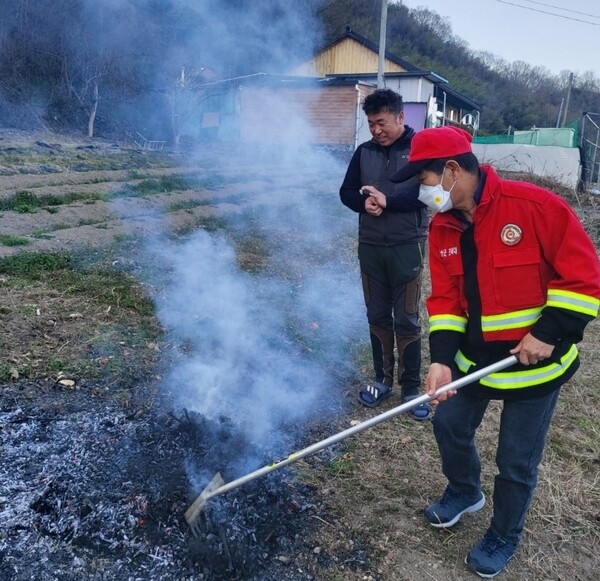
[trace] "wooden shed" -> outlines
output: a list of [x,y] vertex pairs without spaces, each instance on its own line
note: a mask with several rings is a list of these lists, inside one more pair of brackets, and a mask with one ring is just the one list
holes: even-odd
[[[312,59],[290,70],[288,74],[295,75],[324,76],[332,74],[357,74],[366,73],[377,74],[379,57],[377,45],[347,27],[343,36],[319,50]],[[396,73],[417,71],[421,69],[387,51],[384,60],[384,73]]]

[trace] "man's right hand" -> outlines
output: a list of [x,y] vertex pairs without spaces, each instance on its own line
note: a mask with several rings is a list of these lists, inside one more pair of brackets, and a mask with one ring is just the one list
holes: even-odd
[[386,195],[373,186],[363,186],[362,190],[361,190],[363,194],[369,195],[372,200],[373,198],[379,206],[384,209],[387,207],[387,200]]
[[365,199],[365,211],[369,214],[374,216],[378,216],[382,214],[383,209],[372,196]]
[[386,196],[381,192],[372,186],[362,186],[361,193],[368,196],[365,200],[365,211],[370,214],[376,216],[381,215],[387,204]]
[[[438,363],[432,363],[429,369],[425,382],[425,390],[428,395],[434,395],[437,390],[452,381],[452,375],[451,368],[445,365]],[[432,404],[437,404],[451,397],[456,394],[456,390],[450,390],[440,395],[437,399],[431,400]]]

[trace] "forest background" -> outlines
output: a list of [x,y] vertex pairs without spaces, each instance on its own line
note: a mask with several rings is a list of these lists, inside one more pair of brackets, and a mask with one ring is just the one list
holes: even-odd
[[[378,44],[381,18],[381,0],[266,0],[258,3],[251,0],[124,0],[0,0],[0,126],[14,128],[72,131],[116,139],[139,132],[169,141],[182,132],[189,112],[202,97],[203,83],[260,72],[284,74],[295,64],[309,59],[314,52],[342,35],[347,26]],[[491,53],[471,50],[466,42],[455,35],[447,19],[426,8],[409,9],[400,1],[389,1],[387,23],[387,50],[424,70],[433,71],[449,81],[450,87],[482,105],[480,133],[485,135],[535,127],[552,127],[577,120],[586,112],[600,112],[600,81],[592,71],[580,72],[574,67],[567,115],[563,113],[572,71],[566,70],[554,75],[549,69],[520,61],[508,62]],[[189,100],[190,91],[197,98]]]

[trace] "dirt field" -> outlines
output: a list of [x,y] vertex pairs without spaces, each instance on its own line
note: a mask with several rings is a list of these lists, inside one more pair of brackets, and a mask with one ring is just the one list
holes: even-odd
[[[327,156],[321,165],[304,152],[214,150],[206,143],[193,153],[147,152],[126,144],[5,131],[0,133],[0,202],[11,203],[0,215],[0,259],[40,253],[69,253],[69,267],[32,280],[0,273],[1,360],[0,403],[0,580],[59,579],[121,580],[386,581],[466,580],[474,578],[462,563],[467,550],[484,532],[490,517],[490,504],[449,531],[431,530],[422,519],[423,509],[444,487],[430,424],[402,416],[214,501],[195,540],[182,515],[213,472],[223,470],[227,481],[377,414],[355,402],[356,387],[368,378],[364,314],[356,302],[359,285],[355,261],[355,221],[336,199],[346,161]],[[594,321],[581,347],[583,367],[561,396],[522,546],[502,580],[591,580],[599,566],[600,526],[600,424],[598,420],[599,327]],[[236,368],[231,394],[189,391],[206,363],[213,363],[230,349]],[[493,406],[479,436],[487,497],[493,486],[495,429],[500,408]],[[221,328],[207,319],[233,287],[238,299],[226,311],[233,334],[217,341]],[[281,413],[279,437],[254,441],[243,428],[266,425]],[[201,315],[188,322],[181,316],[191,297],[206,301]],[[594,209],[591,203],[580,209],[592,230]],[[257,402],[251,415],[234,407]],[[205,294],[187,295],[186,283]],[[309,401],[305,416],[298,413],[301,401]],[[396,395],[380,411],[400,404]],[[208,332],[196,336],[193,331],[205,325]],[[270,323],[257,333],[257,321]],[[181,311],[168,311],[176,302]]]
[[[214,167],[215,157],[210,155],[196,157],[203,160],[196,165],[194,158],[186,159],[168,152],[158,153],[140,150],[134,145],[99,141],[89,142],[61,136],[59,144],[52,135],[37,134],[33,135],[6,131],[0,135],[3,157],[0,161],[0,195],[5,199],[21,192],[29,192],[40,198],[55,196],[62,198],[78,194],[82,200],[55,206],[48,205],[35,213],[26,211],[4,212],[0,215],[0,229],[3,235],[23,237],[26,241],[25,247],[0,245],[0,255],[5,256],[21,252],[48,252],[67,251],[84,247],[103,247],[128,238],[139,238],[158,231],[178,232],[195,227],[201,219],[216,214],[212,204],[215,195],[225,192],[226,196],[236,198],[236,212],[244,208],[244,201],[239,199],[242,194],[254,192],[255,185],[249,180],[245,183],[236,183],[236,176],[248,168],[242,167],[229,167],[229,187],[224,189]],[[176,174],[179,178],[209,176],[204,188],[160,192],[160,179]],[[128,191],[141,183],[150,183],[151,189],[145,197],[143,191]],[[222,210],[227,211],[227,199],[220,204]],[[185,209],[169,208],[176,203]],[[86,194],[98,199],[85,199]]]

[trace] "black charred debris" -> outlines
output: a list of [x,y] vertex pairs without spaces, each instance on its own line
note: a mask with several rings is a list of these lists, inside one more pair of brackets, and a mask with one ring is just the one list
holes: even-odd
[[[220,470],[227,481],[242,475],[228,471],[247,453],[248,446],[223,417],[216,424],[198,416],[155,411],[131,412],[105,402],[92,404],[84,391],[60,395],[61,402],[41,384],[13,383],[0,387],[0,581],[61,580],[126,581],[132,580],[301,581],[318,579],[298,558],[301,554],[313,561],[312,570],[331,557],[325,554],[315,555],[305,543],[319,524],[313,491],[293,480],[284,468],[211,500],[201,514],[199,539],[193,536],[182,515],[200,490],[190,490],[188,475],[200,469],[208,475]],[[26,391],[47,392],[47,399],[21,397]],[[368,567],[366,562],[356,559],[356,568]],[[20,390],[20,398],[10,396]]]

